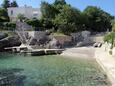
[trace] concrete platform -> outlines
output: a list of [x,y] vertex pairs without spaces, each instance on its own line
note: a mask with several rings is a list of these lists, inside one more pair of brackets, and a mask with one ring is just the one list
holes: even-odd
[[104,51],[104,48],[100,48],[88,47],[80,47],[76,48],[69,48],[64,51],[63,52],[61,55],[64,56],[68,57],[67,56],[71,58],[74,57],[74,58],[78,58],[78,57],[92,60],[93,58],[95,60],[96,58],[97,63],[102,67],[104,71],[107,75],[109,79],[111,82],[112,86],[115,86],[115,58],[110,55],[109,54],[109,53]]
[[25,53],[29,54],[33,56],[46,55],[57,54],[61,54],[63,50],[64,52],[64,49],[63,49],[33,49],[29,51],[23,51],[20,53]]
[[103,50],[105,49],[99,48],[95,50],[95,57],[97,61],[103,69],[112,83],[112,86],[115,86],[115,58],[108,54],[110,53],[107,52]]

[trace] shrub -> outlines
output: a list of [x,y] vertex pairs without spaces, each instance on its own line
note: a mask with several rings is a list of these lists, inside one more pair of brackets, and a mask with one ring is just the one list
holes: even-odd
[[115,32],[112,32],[108,33],[106,36],[105,34],[104,40],[105,42],[112,43],[114,38],[115,38]]
[[111,51],[110,49],[109,54],[112,55],[112,50]]

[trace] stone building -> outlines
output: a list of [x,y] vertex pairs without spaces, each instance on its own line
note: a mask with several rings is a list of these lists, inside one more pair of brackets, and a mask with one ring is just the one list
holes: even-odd
[[25,17],[29,19],[36,18],[40,18],[41,16],[41,12],[39,8],[33,8],[30,6],[26,6],[22,7],[11,7],[7,8],[8,14],[10,18],[11,21],[16,21],[17,20],[17,16],[20,14],[24,15]]

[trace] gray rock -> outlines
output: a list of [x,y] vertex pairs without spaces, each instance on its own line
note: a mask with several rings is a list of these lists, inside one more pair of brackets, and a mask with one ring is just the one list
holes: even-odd
[[50,41],[49,46],[49,48],[55,49],[59,49],[61,45],[60,44],[54,37],[52,41]]
[[8,37],[7,37],[3,39],[0,40],[0,51],[3,51],[5,47],[10,47],[17,46],[21,45],[21,43],[18,36],[16,35]]
[[83,42],[79,42],[78,44],[77,42],[77,47],[79,47],[83,46]]
[[29,45],[36,45],[37,44],[37,40],[35,38],[31,38],[33,39],[31,40]]
[[91,32],[87,31],[81,31],[83,32],[72,33],[71,35],[73,39],[74,44],[78,44],[76,45],[79,46],[90,44],[91,42],[90,38]]
[[6,33],[4,33],[0,32],[0,40],[8,36]]
[[30,43],[30,45],[36,45],[34,44],[39,45],[46,45],[50,40],[50,38],[48,34],[46,33],[48,32],[40,31],[35,31],[34,36]]

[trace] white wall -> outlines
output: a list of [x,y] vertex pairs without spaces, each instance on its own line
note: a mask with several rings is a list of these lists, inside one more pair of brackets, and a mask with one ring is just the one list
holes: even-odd
[[[35,8],[24,6],[26,7],[11,7],[6,10],[8,10],[8,14],[11,20],[14,19],[12,20],[16,20],[16,19],[18,15],[18,14],[22,14],[26,17],[30,19],[35,17],[36,18],[40,18],[41,16],[41,12],[39,8]],[[37,14],[36,15],[36,16],[33,15]],[[13,11],[13,15],[12,13]]]

